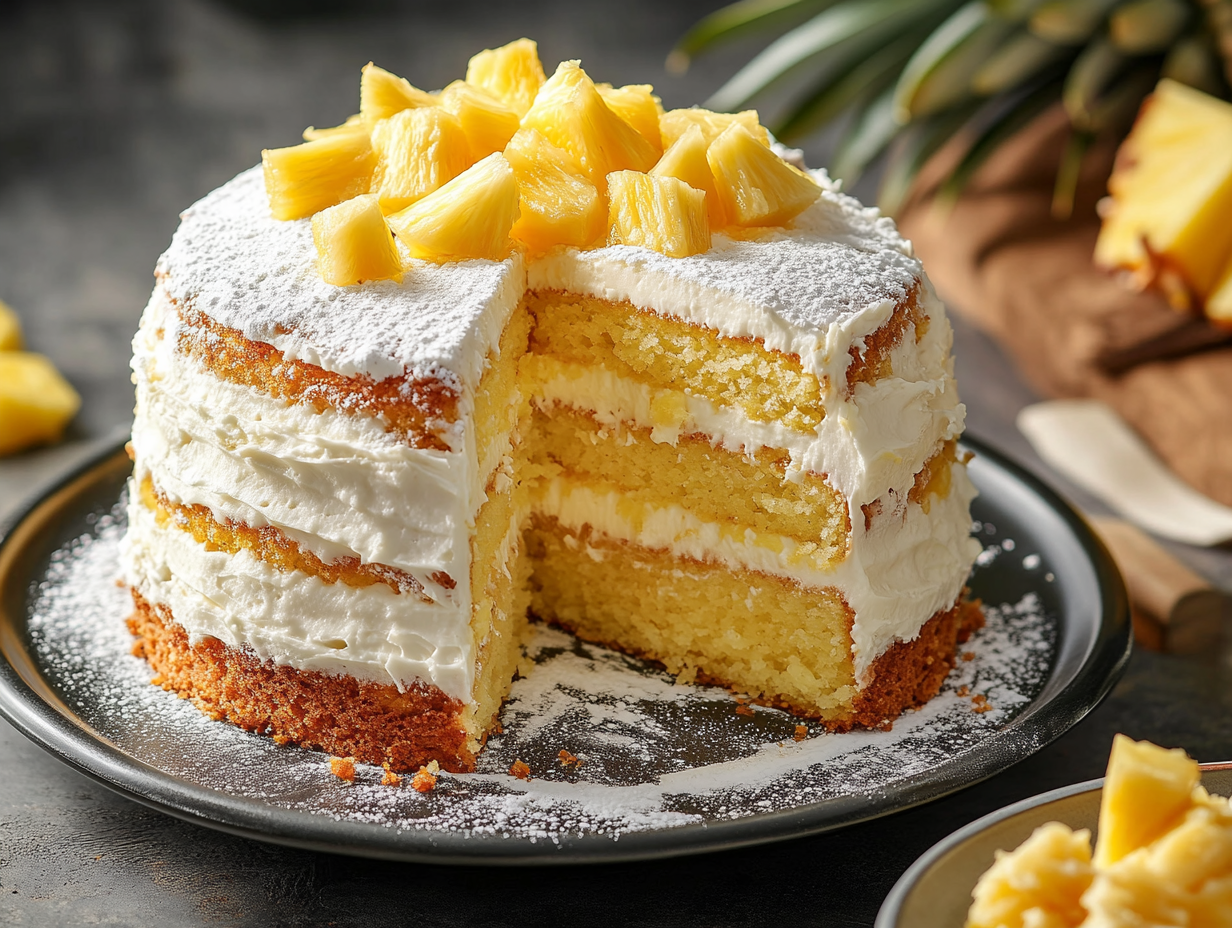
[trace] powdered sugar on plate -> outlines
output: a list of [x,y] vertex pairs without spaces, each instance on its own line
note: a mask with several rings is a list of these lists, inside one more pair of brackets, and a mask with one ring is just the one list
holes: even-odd
[[[1057,624],[1035,592],[985,608],[987,626],[971,638],[937,698],[896,720],[891,730],[830,734],[810,722],[805,740],[795,741],[799,720],[778,710],[747,706],[719,688],[682,685],[653,665],[573,638],[553,628],[537,627],[530,649],[534,669],[516,681],[501,718],[504,731],[490,739],[475,774],[441,775],[430,793],[380,785],[382,770],[360,765],[353,785],[334,777],[323,754],[286,746],[206,718],[191,704],[150,684],[151,669],[131,652],[132,640],[122,621],[130,609],[127,592],[116,584],[123,509],[91,516],[92,529],[55,552],[43,576],[31,587],[29,630],[35,657],[50,684],[93,731],[136,759],[200,786],[299,813],[393,830],[558,842],[567,837],[595,835],[610,837],[749,818],[849,797],[885,795],[981,747],[1041,693],[1057,650]],[[516,760],[530,766],[531,780],[518,779],[508,772]]]

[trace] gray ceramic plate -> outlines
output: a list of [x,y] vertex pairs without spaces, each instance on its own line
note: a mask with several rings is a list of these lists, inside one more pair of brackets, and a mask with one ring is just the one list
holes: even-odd
[[[897,882],[880,909],[875,928],[960,928],[965,922],[973,888],[981,875],[993,864],[995,851],[1016,849],[1037,827],[1055,820],[1076,829],[1088,828],[1095,836],[1102,790],[1103,778],[1056,789],[1011,805],[969,824],[932,847]],[[1232,763],[1203,764],[1202,784],[1214,795],[1232,795]]]
[[[972,511],[985,549],[970,585],[987,606],[988,626],[976,635],[939,695],[918,712],[905,714],[890,731],[831,734],[812,728],[804,741],[793,740],[798,720],[776,710],[743,708],[724,690],[679,685],[660,668],[541,627],[532,645],[535,669],[517,681],[502,715],[503,733],[490,740],[475,774],[442,777],[431,794],[380,786],[380,770],[363,767],[353,786],[333,778],[319,753],[288,747],[205,718],[192,706],[149,684],[150,668],[129,653],[126,592],[116,585],[123,510],[117,505],[130,466],[119,446],[63,480],[0,533],[0,712],[29,737],[77,769],[140,802],[194,822],[260,839],[360,855],[441,862],[556,863],[643,858],[722,849],[833,829],[936,799],[1007,768],[1069,729],[1104,697],[1124,667],[1131,641],[1124,587],[1108,555],[1080,518],[1047,488],[990,450],[971,442],[977,454],[970,473],[981,493]],[[517,758],[529,764],[535,779],[522,782],[507,773]],[[560,765],[561,749],[582,758],[582,767]]]

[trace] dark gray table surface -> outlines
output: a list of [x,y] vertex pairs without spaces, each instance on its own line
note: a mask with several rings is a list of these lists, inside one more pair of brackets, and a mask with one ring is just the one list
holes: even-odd
[[[152,282],[150,273],[184,206],[257,160],[260,148],[294,143],[305,124],[330,125],[355,110],[358,69],[371,58],[426,88],[460,77],[470,53],[526,34],[538,39],[545,62],[579,56],[593,75],[619,83],[652,81],[670,107],[702,101],[754,46],[733,47],[677,78],[661,67],[669,45],[710,3],[605,2],[601,3],[425,4],[387,2],[144,0],[108,3],[55,1],[0,4],[0,297],[20,312],[32,347],[51,356],[84,395],[84,406],[64,445],[0,461],[0,513],[107,437],[123,433],[132,415],[127,346]],[[507,870],[392,864],[289,849],[236,838],[177,821],[125,800],[58,763],[0,720],[0,925],[532,925],[869,925],[892,882],[931,844],[978,816],[1036,792],[1101,775],[1114,732],[1182,747],[1201,760],[1232,760],[1232,667],[1224,655],[1198,660],[1139,652],[1111,697],[1068,735],[1005,773],[942,801],[837,833],[733,852],[649,863],[565,869]],[[957,367],[971,432],[1007,452],[1084,506],[1100,508],[1047,470],[1013,428],[1014,414],[1035,398],[989,339],[955,319]],[[1224,586],[1232,586],[1232,555],[1173,547],[1187,562]]]

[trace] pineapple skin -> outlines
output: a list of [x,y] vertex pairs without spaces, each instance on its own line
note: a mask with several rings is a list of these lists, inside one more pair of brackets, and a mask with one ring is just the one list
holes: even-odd
[[21,351],[0,351],[0,456],[7,455],[38,445],[58,441],[65,427],[80,407],[80,397],[44,355]]
[[718,192],[714,175],[707,159],[708,145],[700,128],[691,124],[687,129],[671,146],[651,171],[652,175],[674,177],[705,193],[708,217],[711,229],[720,229],[727,225],[727,219]]
[[510,141],[504,152],[514,172],[520,195],[521,213],[510,232],[511,237],[520,242],[532,253],[542,253],[557,245],[592,246],[605,234],[608,209],[606,200],[575,164],[567,152],[553,145],[536,129],[521,129]]
[[290,220],[308,217],[321,210],[358,195],[368,193],[377,160],[367,135],[362,133],[341,133],[285,148],[263,150],[262,155],[266,189],[272,215],[278,220]]
[[379,156],[371,187],[380,197],[382,209],[387,213],[403,209],[435,190],[470,166],[468,139],[460,121],[441,107],[432,106],[403,110],[378,123],[372,133],[372,146]]
[[486,91],[501,100],[521,119],[531,107],[536,95],[545,82],[545,75],[537,50],[537,43],[527,38],[521,38],[498,48],[481,51],[469,60],[465,79],[466,83]]
[[782,160],[763,144],[740,123],[732,123],[707,149],[707,160],[714,176],[723,211],[729,222],[742,226],[783,226],[821,197],[821,189],[810,177]]
[[631,171],[618,171],[609,175],[608,182],[610,201],[608,242],[642,247],[657,251],[670,257],[682,258],[710,250],[711,240],[704,193],[673,177],[663,177]]
[[502,153],[493,153],[430,194],[403,210],[388,217],[389,226],[413,257],[436,261],[463,259],[503,260],[511,250],[510,231],[519,214],[519,192],[513,169]]
[[0,300],[0,351],[20,351],[23,347],[23,340],[21,324],[16,312],[5,303]]
[[401,259],[381,209],[378,196],[374,194],[361,195],[317,213],[312,220],[313,239],[318,255],[318,268],[323,280],[336,286],[350,286],[371,280],[394,279],[400,282],[402,277]]

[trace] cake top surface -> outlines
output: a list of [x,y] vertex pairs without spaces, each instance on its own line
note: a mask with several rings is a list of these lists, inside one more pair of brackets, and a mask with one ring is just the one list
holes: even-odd
[[642,248],[618,245],[584,251],[561,247],[526,266],[518,254],[502,262],[483,260],[436,263],[404,257],[406,272],[401,283],[386,279],[343,288],[325,283],[318,274],[310,220],[278,221],[271,216],[259,167],[246,171],[190,207],[158,267],[169,296],[254,340],[271,344],[290,356],[344,375],[435,377],[454,386],[477,382],[485,358],[526,287],[554,287],[622,299],[709,325],[725,335],[762,337],[768,347],[804,355],[820,350],[836,327],[857,338],[874,330],[923,276],[922,268],[891,219],[839,192],[822,171],[814,174],[824,194],[786,229],[769,230],[743,240],[716,234],[709,252],[677,259]]

